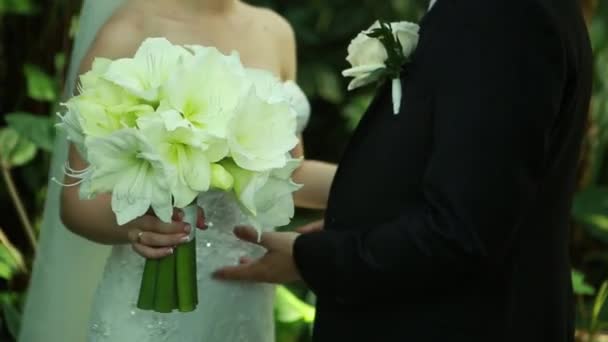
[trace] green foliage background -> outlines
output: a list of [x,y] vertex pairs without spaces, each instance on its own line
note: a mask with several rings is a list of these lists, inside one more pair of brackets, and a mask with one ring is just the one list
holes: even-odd
[[[27,286],[29,269],[34,253],[7,184],[13,182],[23,201],[24,211],[34,227],[34,237],[42,213],[53,134],[51,114],[62,88],[65,68],[77,22],[81,0],[0,0],[0,113],[4,117],[0,126],[11,127],[0,130],[0,157],[4,182],[0,181],[0,206],[2,213],[0,226],[0,341],[10,340],[19,327],[19,312]],[[377,19],[417,21],[424,13],[428,0],[290,0],[251,0],[254,4],[273,8],[291,21],[297,35],[299,65],[298,80],[312,101],[313,116],[304,137],[307,157],[337,162],[353,130],[373,95],[370,90],[346,93],[347,81],[339,75],[347,65],[345,59],[347,45],[356,34]],[[608,2],[584,1],[590,13],[590,30],[595,53],[596,73],[588,136],[584,147],[580,186],[573,210],[572,254],[575,267],[581,271],[574,274],[573,281],[579,297],[579,327],[588,330],[599,329],[592,318],[595,291],[608,276],[608,148]],[[279,289],[277,299],[277,340],[281,342],[309,341],[313,296],[302,284]],[[294,226],[320,216],[319,212],[299,211]],[[605,291],[600,291],[601,298],[605,298]]]

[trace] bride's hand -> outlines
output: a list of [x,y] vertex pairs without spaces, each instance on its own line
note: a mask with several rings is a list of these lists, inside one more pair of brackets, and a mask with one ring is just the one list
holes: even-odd
[[[188,242],[191,230],[193,229],[189,224],[182,222],[183,218],[183,213],[178,208],[173,212],[172,223],[165,223],[151,213],[149,213],[127,224],[128,237],[135,252],[146,258],[153,259],[160,259],[173,253],[176,246]],[[204,216],[200,210],[197,226],[204,228]]]

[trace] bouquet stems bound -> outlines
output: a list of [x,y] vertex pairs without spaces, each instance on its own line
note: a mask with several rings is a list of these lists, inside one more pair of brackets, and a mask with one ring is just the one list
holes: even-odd
[[[175,310],[182,312],[190,312],[196,309],[198,302],[196,267],[196,243],[193,230],[190,242],[176,247],[173,254],[159,260],[148,259],[145,263],[137,306],[139,309],[164,313],[169,313]],[[184,221],[194,227],[196,226],[197,205],[191,205],[183,209],[184,215]]]

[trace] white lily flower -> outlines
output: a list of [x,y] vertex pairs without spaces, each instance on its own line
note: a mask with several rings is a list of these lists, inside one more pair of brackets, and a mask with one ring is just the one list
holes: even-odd
[[124,129],[102,138],[88,137],[85,143],[91,168],[90,177],[84,193],[80,193],[85,197],[91,197],[101,193],[112,192],[112,210],[116,215],[118,224],[123,225],[145,214],[151,206],[156,215],[165,222],[171,222],[173,207],[167,180],[173,178],[173,169],[163,161],[151,144],[137,131],[133,129]]
[[136,96],[150,103],[159,103],[161,88],[178,65],[191,55],[185,48],[171,44],[166,38],[148,38],[142,44],[133,58],[125,58],[114,61],[109,65],[103,76],[106,79],[122,87]]

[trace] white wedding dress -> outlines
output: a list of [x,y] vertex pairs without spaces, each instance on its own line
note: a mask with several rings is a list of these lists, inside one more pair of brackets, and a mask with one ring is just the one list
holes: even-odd
[[[94,342],[110,341],[115,342],[155,342],[165,341],[188,342],[274,342],[274,319],[273,314],[274,286],[266,284],[223,282],[212,279],[211,273],[222,266],[237,265],[241,256],[260,257],[264,252],[261,247],[238,240],[233,233],[234,226],[247,222],[233,198],[221,192],[210,192],[198,202],[205,210],[206,219],[210,226],[207,231],[196,231],[198,292],[199,304],[196,310],[190,313],[178,313],[162,314],[137,309],[136,304],[145,260],[131,249],[130,245],[113,247],[93,303],[89,336],[88,340]],[[291,95],[291,102],[298,115],[298,131],[303,131],[310,113],[307,97],[295,83],[289,82],[285,84]]]

